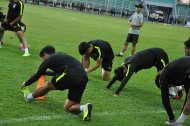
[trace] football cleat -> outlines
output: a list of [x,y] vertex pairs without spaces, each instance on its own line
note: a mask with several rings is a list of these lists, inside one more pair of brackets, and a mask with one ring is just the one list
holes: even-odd
[[28,53],[24,53],[22,56],[26,57],[31,55]]
[[22,93],[23,93],[25,99],[27,99],[27,95],[31,92],[30,91],[28,87],[26,87],[22,89],[21,92]]
[[92,104],[91,103],[87,103],[85,109],[84,107],[83,116],[83,120],[85,121],[89,121],[91,118]]

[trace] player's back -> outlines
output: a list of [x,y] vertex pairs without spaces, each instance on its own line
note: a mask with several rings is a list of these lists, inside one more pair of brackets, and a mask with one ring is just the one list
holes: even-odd
[[48,61],[49,59],[49,68],[56,72],[57,73],[66,72],[68,76],[69,75],[78,76],[82,76],[87,78],[87,75],[84,69],[84,68],[80,62],[75,58],[67,54],[60,52],[50,55]]

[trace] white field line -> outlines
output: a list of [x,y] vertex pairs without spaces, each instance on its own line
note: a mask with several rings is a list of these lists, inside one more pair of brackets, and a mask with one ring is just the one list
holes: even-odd
[[[10,119],[0,120],[0,125],[10,123],[19,123],[31,121],[44,121],[48,120],[61,119],[65,119],[78,118],[78,116],[76,116],[69,114],[66,113],[62,115],[58,115],[44,116],[36,116],[30,117],[18,118],[14,118]],[[101,113],[96,112],[92,113],[92,118],[95,117],[100,116],[98,117],[107,116],[105,117],[114,116],[122,116],[134,114],[159,114],[163,113],[167,114],[166,113],[165,111],[148,111],[130,112],[124,111],[122,112],[99,112]]]

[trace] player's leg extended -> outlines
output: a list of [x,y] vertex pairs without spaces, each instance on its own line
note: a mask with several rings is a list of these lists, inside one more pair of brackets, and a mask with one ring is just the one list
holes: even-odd
[[27,99],[29,101],[30,101],[38,97],[44,96],[46,94],[51,90],[56,90],[56,89],[52,83],[51,81],[48,81],[47,85],[45,85],[37,89],[32,93],[28,94]]
[[[18,37],[21,41],[22,42],[25,49],[25,53],[27,57],[28,56],[30,55],[28,49],[28,44],[26,38],[25,39],[23,31],[17,31],[16,33]],[[23,56],[24,56],[24,55],[23,54]]]

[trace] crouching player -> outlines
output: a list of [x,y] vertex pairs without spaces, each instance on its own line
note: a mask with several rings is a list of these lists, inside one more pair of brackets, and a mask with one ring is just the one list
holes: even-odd
[[111,81],[109,83],[106,88],[110,88],[116,80],[122,81],[118,89],[115,91],[114,96],[118,96],[121,91],[127,83],[135,71],[136,72],[137,72],[143,69],[147,69],[153,67],[154,65],[157,69],[157,73],[159,73],[165,66],[169,62],[167,53],[162,49],[160,48],[151,48],[139,52],[135,54],[130,57],[126,58],[122,66],[119,67],[115,69],[115,74]]
[[[93,41],[85,42],[81,42],[78,47],[79,52],[82,56],[81,62],[87,73],[91,73],[92,72],[101,66],[102,66],[102,80],[106,80],[105,81],[109,80],[110,73],[112,69],[113,60],[114,58],[114,54],[111,45],[107,42],[103,40],[91,40]],[[96,61],[95,65],[93,67],[89,68],[90,64],[90,57]]]
[[[40,56],[43,60],[39,68],[35,74],[29,78],[26,82],[22,83],[21,88],[26,95],[26,100],[31,101],[38,97],[43,96],[52,90],[59,90],[64,91],[62,90],[68,89],[68,98],[65,102],[64,107],[65,111],[76,114],[83,112],[83,120],[90,120],[91,116],[92,104],[90,103],[85,104],[87,105],[80,105],[80,102],[87,83],[88,81],[88,77],[86,72],[81,63],[73,57],[64,53],[60,52],[56,53],[54,47],[52,46],[45,46],[40,52]],[[27,92],[26,87],[38,80],[42,74],[47,75],[51,75],[54,77],[46,83],[48,84],[37,89],[32,93]],[[52,71],[46,71],[49,67]]]
[[[182,57],[184,58],[180,58],[171,62],[162,70],[161,74],[158,74],[156,78],[156,82],[157,86],[161,88],[162,100],[163,105],[168,115],[169,119],[169,120],[167,123],[167,124],[175,126],[179,126],[183,124],[190,113],[190,74],[190,57]],[[171,106],[169,98],[169,88],[171,85],[174,86],[181,86],[179,85],[184,84],[184,89],[186,93],[185,101],[183,107],[182,112],[179,118],[176,121]]]

